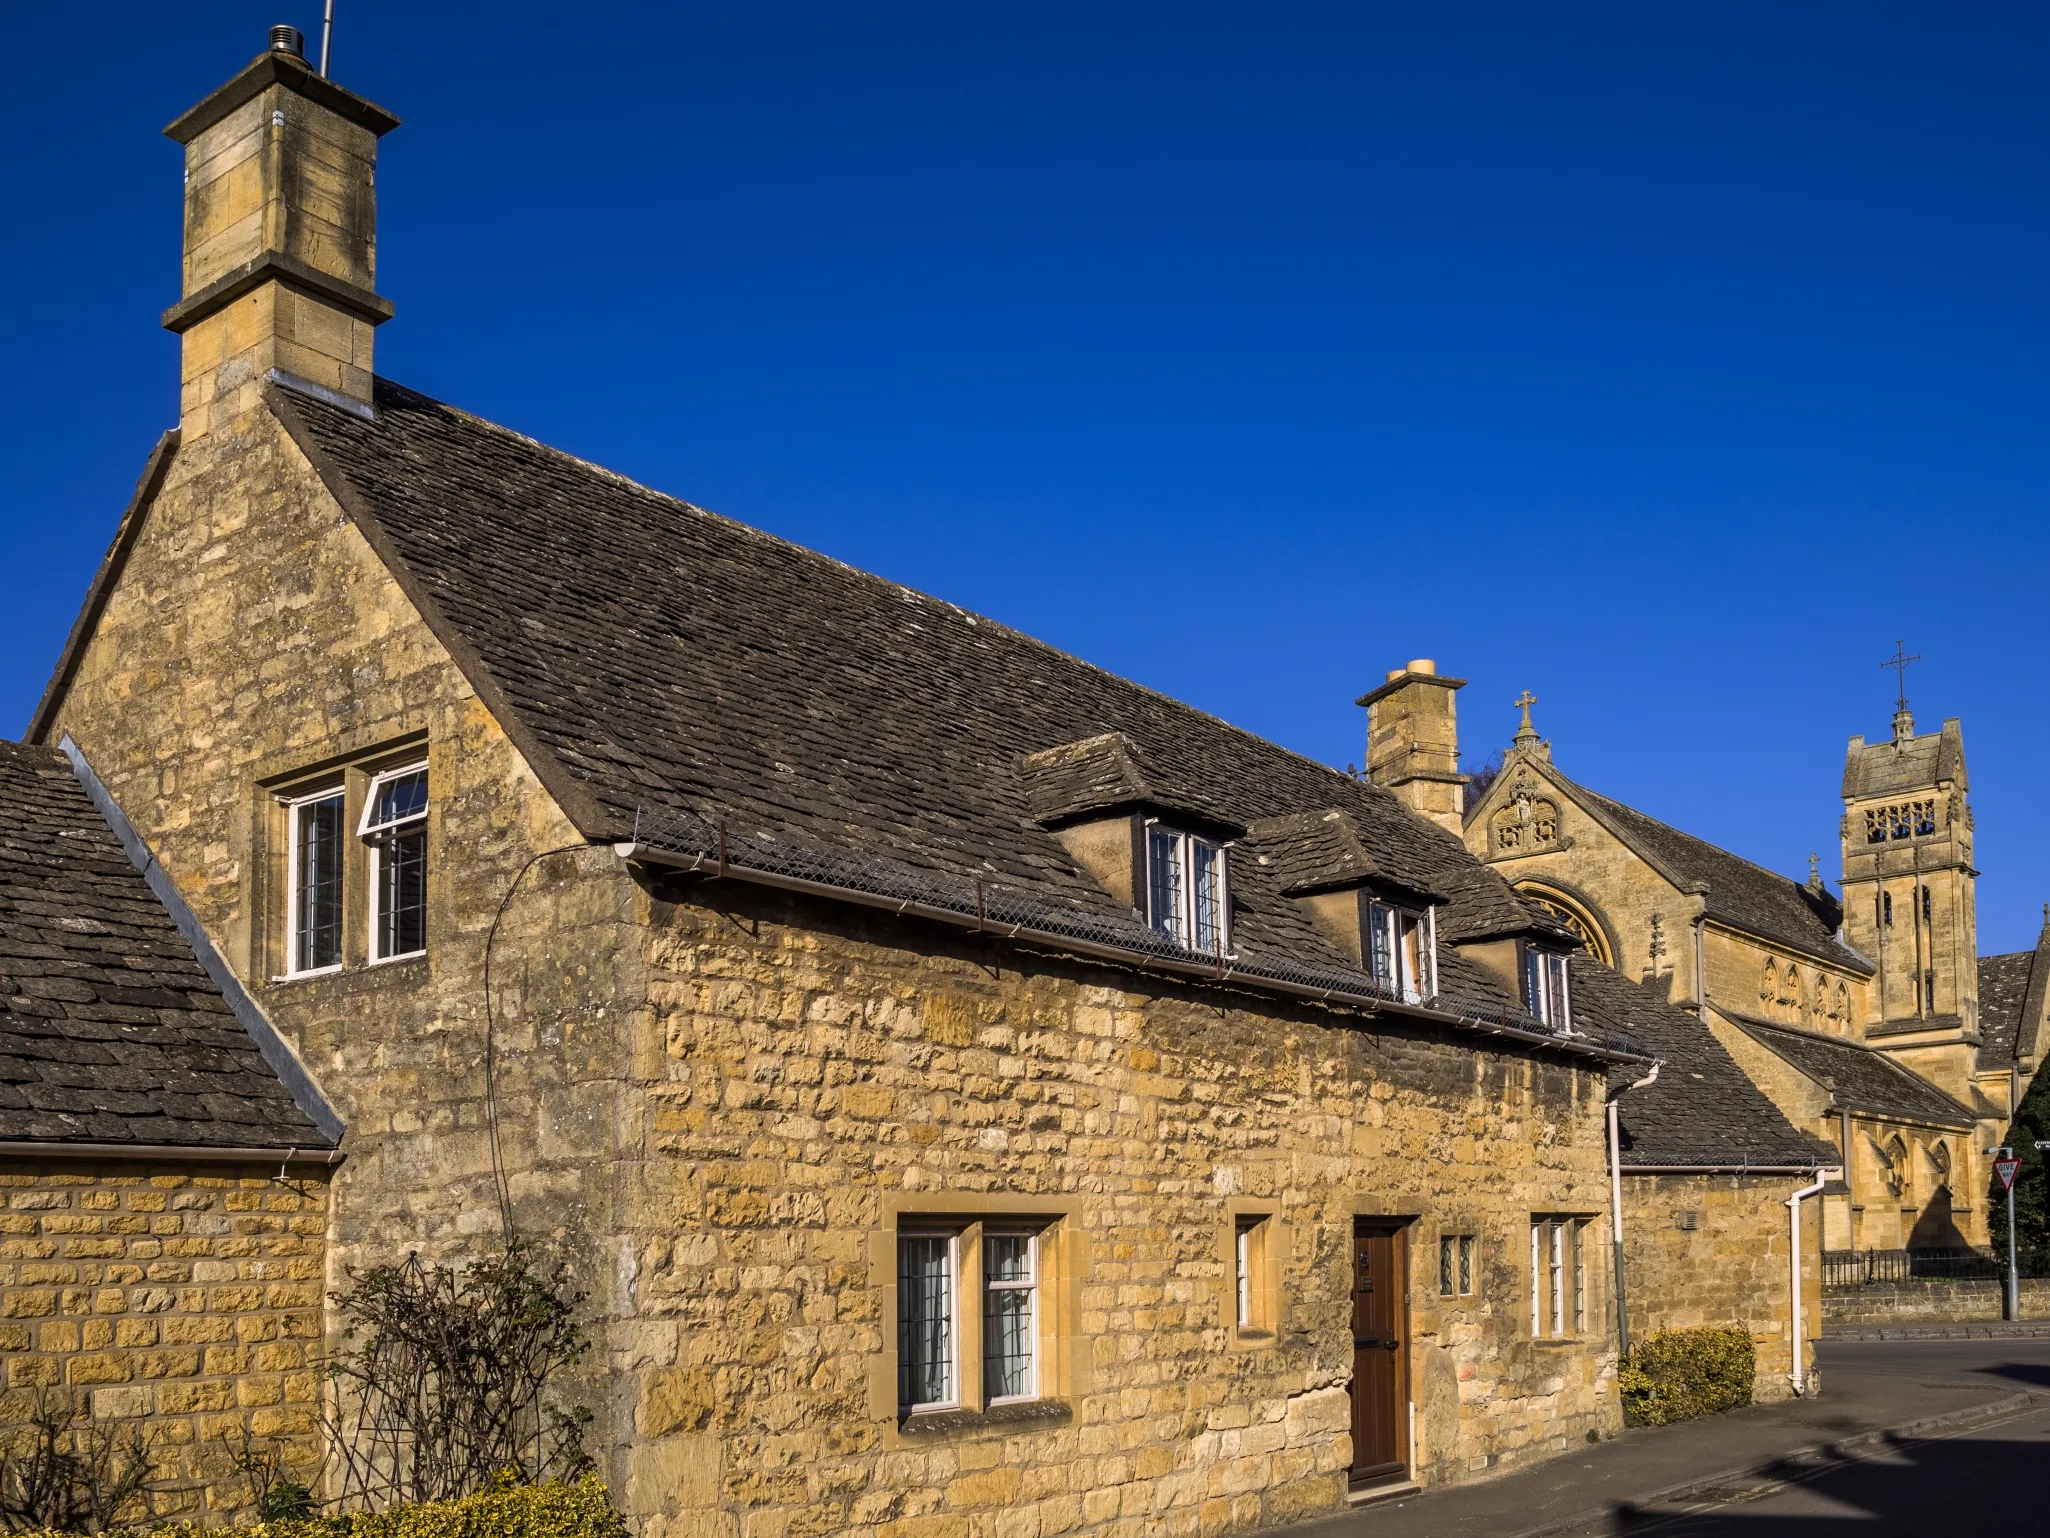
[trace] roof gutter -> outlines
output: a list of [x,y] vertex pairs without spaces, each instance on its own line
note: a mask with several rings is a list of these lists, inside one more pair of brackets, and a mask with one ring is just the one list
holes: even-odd
[[26,1156],[95,1159],[120,1159],[168,1161],[267,1163],[335,1166],[347,1156],[339,1149],[270,1148],[18,1140],[0,1140],[0,1156],[13,1157]]
[[1114,962],[1134,970],[1213,984],[1229,982],[1252,991],[1275,993],[1319,1003],[1346,1005],[1370,1014],[1384,1013],[1439,1025],[1454,1024],[1476,1031],[1608,1061],[1650,1062],[1649,1056],[1595,1044],[1589,1039],[1554,1036],[1333,987],[1322,988],[1236,971],[1226,958],[1213,963],[1187,962],[1016,924],[993,922],[914,899],[893,897],[806,878],[746,867],[722,856],[678,853],[639,840],[613,844],[618,857],[644,866],[707,874],[917,917],[1059,952]]
[[1811,1174],[1814,1170],[1834,1167],[1819,1160],[1806,1164],[1729,1164],[1725,1163],[1694,1165],[1665,1164],[1621,1165],[1621,1173],[1631,1175],[1677,1175],[1700,1174],[1787,1175]]

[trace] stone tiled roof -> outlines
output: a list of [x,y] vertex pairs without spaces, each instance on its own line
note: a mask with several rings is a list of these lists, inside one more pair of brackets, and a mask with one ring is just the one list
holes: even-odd
[[[1575,1018],[1626,1032],[1663,1060],[1655,1083],[1629,1093],[1619,1104],[1623,1167],[1672,1165],[1693,1167],[1746,1165],[1815,1168],[1839,1163],[1833,1145],[1797,1130],[1739,1067],[1693,1011],[1672,1005],[1663,996],[1663,983],[1648,987],[1635,984],[1591,958],[1576,957],[1570,965]],[[1611,1071],[1612,1089],[1642,1076],[1642,1068],[1632,1066]]]
[[1950,781],[1963,790],[1967,783],[1960,722],[1946,719],[1939,732],[1908,736],[1899,742],[1889,739],[1869,744],[1861,737],[1852,739],[1847,750],[1843,795],[1847,800],[1933,789],[1941,782]]
[[1978,958],[1978,997],[1981,1044],[1979,1059],[1982,1066],[2006,1066],[2035,1056],[2039,1050],[2038,1036],[2046,989],[2050,989],[2050,922],[2046,924],[2036,950]]
[[1623,804],[1559,777],[1568,788],[1614,825],[1619,835],[1685,886],[1699,883],[1707,888],[1705,902],[1708,918],[1865,975],[1874,971],[1871,963],[1838,938],[1842,907],[1833,896],[1762,867]]
[[[373,420],[285,390],[272,395],[282,420],[516,736],[548,786],[589,837],[624,838],[643,806],[729,822],[735,835],[770,838],[1008,887],[1036,900],[1109,915],[1116,905],[1049,832],[1049,824],[1125,798],[1190,808],[1239,827],[1302,812],[1342,811],[1367,859],[1391,882],[1452,896],[1440,935],[1511,926],[1550,931],[1449,832],[1412,813],[1391,795],[996,623],[627,480],[382,380]],[[1233,864],[1234,935],[1244,949],[1348,966],[1256,859]],[[1448,956],[1441,970],[1447,990],[1507,1001],[1485,971]]]
[[1880,1051],[1846,1039],[1765,1021],[1718,1007],[1716,1011],[1830,1093],[1833,1107],[1926,1124],[1964,1128],[1974,1124],[1974,1113],[1938,1087],[1905,1068]]
[[280,1082],[59,752],[0,742],[0,1140],[236,1148],[331,1146]]

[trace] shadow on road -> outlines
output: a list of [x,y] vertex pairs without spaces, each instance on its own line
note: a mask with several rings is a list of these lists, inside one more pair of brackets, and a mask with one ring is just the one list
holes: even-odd
[[[1779,1477],[1799,1473],[1800,1484],[1751,1506],[1740,1504],[1677,1519],[1668,1511],[1619,1511],[1609,1531],[1621,1534],[1660,1532],[1662,1538],[1842,1538],[1849,1520],[1860,1538],[1926,1538],[1932,1533],[1976,1528],[2014,1532],[2029,1531],[2041,1515],[2043,1473],[2050,1437],[2018,1428],[1977,1438],[1928,1442],[1893,1440],[1878,1461],[1845,1462],[1821,1472],[1787,1469]],[[2024,1367],[2012,1374],[2032,1383],[2043,1381],[2044,1368]]]

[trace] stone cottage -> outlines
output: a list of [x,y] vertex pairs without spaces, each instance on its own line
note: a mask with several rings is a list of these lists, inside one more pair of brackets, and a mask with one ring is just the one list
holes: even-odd
[[327,1225],[330,1271],[407,1252],[459,1257],[508,1230],[564,1236],[585,1267],[603,1349],[582,1383],[604,1472],[644,1536],[941,1538],[1238,1530],[1537,1459],[1618,1426],[1605,1124],[1612,1073],[1634,1081],[1651,1061],[1623,994],[1577,1008],[1573,932],[1469,855],[1458,833],[1389,789],[1313,763],[994,623],[648,489],[377,377],[373,163],[394,116],[310,71],[286,28],[271,50],[169,127],[187,162],[179,423],[153,453],[32,726],[125,821],[137,856],[203,936],[288,1081],[314,1087],[343,1130]]
[[317,1462],[315,1387],[307,1356],[321,1339],[327,1187],[339,1125],[303,1080],[167,887],[139,872],[122,846],[131,835],[117,809],[95,802],[63,756],[49,749],[0,744],[0,1348],[6,1356],[0,1427],[20,1426],[37,1408],[75,1407],[115,1426],[148,1426],[158,1516],[218,1517],[250,1498],[229,1460],[244,1433],[282,1451],[291,1470],[307,1478]]

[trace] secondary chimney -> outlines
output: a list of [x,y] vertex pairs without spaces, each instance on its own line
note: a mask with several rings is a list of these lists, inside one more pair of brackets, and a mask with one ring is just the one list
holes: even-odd
[[187,441],[250,410],[267,375],[285,374],[349,402],[367,406],[372,398],[374,328],[392,315],[391,303],[375,293],[375,159],[378,138],[399,124],[396,116],[317,75],[303,58],[303,39],[294,27],[272,27],[269,48],[238,75],[164,129],[186,149],[182,299],[163,315],[164,327],[181,336],[181,426]]
[[1463,791],[1468,778],[1458,772],[1455,694],[1467,680],[1439,676],[1434,660],[1418,659],[1388,673],[1384,683],[1357,701],[1368,710],[1367,772],[1371,782],[1389,789],[1413,810],[1457,834],[1463,830]]

